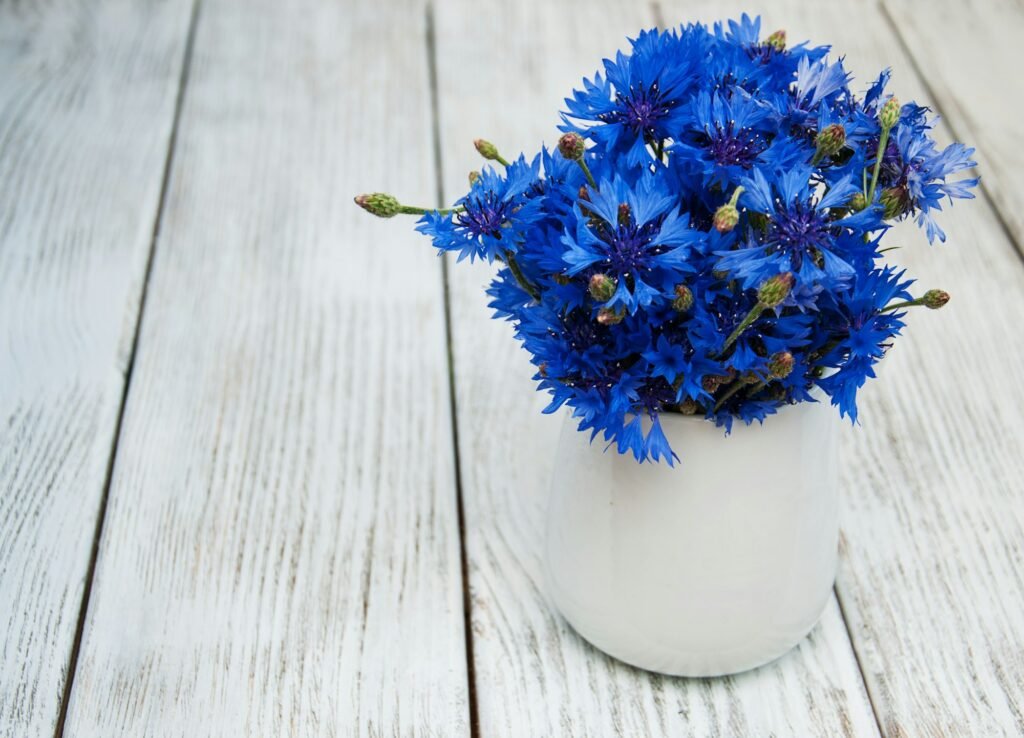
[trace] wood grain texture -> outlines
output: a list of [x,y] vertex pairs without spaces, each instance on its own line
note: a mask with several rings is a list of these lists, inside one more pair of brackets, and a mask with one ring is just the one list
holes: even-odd
[[[878,731],[837,605],[831,601],[819,627],[797,650],[765,668],[727,679],[689,680],[656,676],[615,662],[586,644],[554,612],[543,590],[541,558],[549,478],[561,418],[540,415],[545,398],[534,391],[528,359],[512,338],[511,326],[490,320],[483,289],[491,269],[463,264],[450,268],[457,403],[480,736],[871,736]],[[473,13],[471,2],[437,4],[437,38],[442,150],[445,164],[445,193],[450,200],[465,191],[465,171],[481,166],[470,142],[479,135],[492,140],[509,156],[555,142],[557,118],[565,94],[637,29],[654,24],[648,4],[586,3],[496,3],[485,14]]]
[[[1024,734],[1024,498],[1024,383],[1019,368],[1024,360],[1024,269],[987,201],[959,202],[941,215],[949,243],[929,247],[923,233],[907,222],[888,235],[888,243],[904,245],[891,259],[920,280],[919,292],[933,286],[949,290],[954,300],[941,312],[911,312],[906,330],[881,369],[879,379],[867,385],[860,401],[862,426],[847,434],[844,450],[844,546],[837,589],[879,719],[887,736],[996,736]],[[791,42],[833,43],[863,90],[885,65],[895,69],[891,90],[905,100],[933,103],[875,3],[809,4],[789,0],[774,5],[764,18],[768,30],[785,26]],[[693,13],[693,3],[665,6],[668,19],[738,14],[745,6],[730,0]],[[941,142],[951,141],[950,131],[942,126],[936,132]],[[940,53],[936,49],[918,63],[924,68]]]
[[440,262],[403,221],[377,222],[350,201],[359,190],[393,190],[413,200],[431,201],[434,185],[424,6],[418,3],[207,0],[202,4],[162,233],[158,243],[67,727],[71,736],[461,736],[469,731],[456,499]]
[[1024,94],[1024,79],[1019,72],[1020,40],[1024,34],[1024,6],[1017,0],[988,0],[983,4],[964,3],[953,0],[887,0],[882,4],[895,33],[911,53],[935,105],[942,113],[954,134],[977,149],[976,156],[982,176],[981,187],[994,203],[1001,218],[1011,232],[1018,249],[1024,255],[1024,149],[1020,145],[1019,102]]
[[146,3],[97,0],[88,2],[0,3],[0,416],[0,654],[0,737],[52,735],[58,720],[122,398],[173,121],[192,4],[189,0]]

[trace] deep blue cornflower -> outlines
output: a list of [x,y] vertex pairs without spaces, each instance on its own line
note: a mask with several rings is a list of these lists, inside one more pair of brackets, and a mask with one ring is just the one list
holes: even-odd
[[566,276],[601,273],[613,278],[616,284],[615,292],[603,305],[608,308],[620,306],[630,314],[649,306],[658,299],[666,299],[663,289],[677,282],[692,269],[687,260],[691,247],[702,239],[703,234],[690,228],[688,215],[679,213],[672,194],[664,188],[664,179],[647,172],[631,187],[624,179],[602,180],[596,192],[575,207],[575,223],[571,223],[562,240],[568,248],[563,255]]
[[538,180],[539,160],[535,160],[531,166],[521,157],[500,174],[487,166],[473,184],[470,192],[456,202],[456,212],[445,214],[435,211],[425,213],[416,230],[432,237],[435,246],[441,250],[458,252],[460,261],[468,256],[471,260],[478,257],[492,262],[507,252],[515,252],[524,239],[525,232],[541,214],[541,200],[531,196],[531,188]]
[[862,243],[861,235],[882,225],[876,207],[851,215],[845,215],[848,202],[860,190],[849,175],[836,182],[821,196],[816,195],[811,168],[800,166],[787,171],[770,183],[760,169],[740,181],[745,189],[740,200],[753,212],[764,215],[760,233],[752,229],[746,242],[734,251],[719,252],[718,268],[733,273],[747,289],[781,272],[793,272],[799,286],[838,289],[848,283],[855,273],[854,267],[845,257],[848,250]]
[[828,59],[828,48],[789,43],[781,30],[763,37],[759,18],[744,16],[733,22],[642,32],[567,98],[560,130],[573,135],[557,149],[507,163],[487,141],[476,148],[501,167],[484,169],[450,211],[411,207],[384,193],[361,195],[356,204],[381,217],[415,213],[438,250],[500,263],[487,292],[495,317],[509,321],[534,365],[537,387],[551,396],[545,412],[568,411],[595,442],[641,461],[685,462],[685,449],[672,449],[661,422],[664,413],[696,414],[728,430],[734,422],[768,422],[788,405],[828,395],[841,415],[858,422],[857,393],[893,346],[908,308],[940,308],[950,297],[939,289],[912,296],[913,280],[886,264],[886,236],[892,222],[913,217],[931,241],[946,239],[935,220],[943,199],[970,198],[978,179],[956,177],[976,165],[964,144],[937,146],[927,110],[912,103],[901,106],[888,94],[889,71],[882,72],[862,96],[854,92],[841,59]]

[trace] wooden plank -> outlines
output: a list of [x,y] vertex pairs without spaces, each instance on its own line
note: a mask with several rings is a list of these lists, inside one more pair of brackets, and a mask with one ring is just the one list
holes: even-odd
[[[646,673],[611,660],[586,644],[554,613],[543,591],[541,554],[549,478],[560,419],[539,414],[545,398],[534,391],[531,367],[506,324],[490,320],[483,289],[491,269],[463,263],[450,268],[458,418],[480,735],[538,736],[687,735],[869,736],[878,732],[837,605],[833,600],[811,638],[775,664],[732,678],[708,680],[673,679]],[[477,135],[494,140],[508,154],[536,150],[543,139],[553,144],[563,97],[631,34],[654,21],[649,6],[608,3],[501,3],[482,15],[468,2],[439,4],[437,21],[441,130],[448,198],[465,191],[465,171],[481,166],[470,145]]]
[[[941,313],[915,312],[877,380],[863,394],[861,426],[847,436],[844,451],[844,540],[838,590],[874,705],[886,735],[996,736],[1024,733],[1024,579],[1020,563],[1024,557],[1024,385],[1018,368],[1024,363],[1024,346],[1017,338],[1024,323],[1024,269],[987,201],[960,202],[942,215],[949,243],[931,247],[915,225],[902,224],[886,238],[903,246],[892,258],[920,280],[921,290],[937,285],[950,291],[954,299]],[[903,99],[929,103],[924,87],[875,3],[808,4],[790,0],[773,5],[765,20],[767,29],[786,27],[790,39],[834,44],[863,89],[885,65],[896,70],[891,89]],[[742,2],[717,3],[698,14],[705,18],[740,13]],[[936,132],[941,141],[952,140],[948,128]],[[691,6],[684,3],[677,16],[688,17]]]
[[956,135],[976,147],[983,189],[996,206],[999,218],[1007,225],[1020,251],[1024,254],[1024,154],[1020,146],[1019,101],[1024,95],[1024,80],[1019,73],[1019,43],[1024,31],[1024,8],[1018,0],[991,0],[980,6],[951,0],[887,0],[884,9],[896,34],[909,50],[922,74],[930,96]]
[[434,178],[424,6],[420,3],[206,0],[202,6],[164,224],[159,240],[68,722],[67,735],[221,736],[460,736],[469,732],[455,479],[440,263],[405,222],[378,222],[351,204],[360,190],[393,190],[420,201],[433,200]]
[[191,0],[133,4],[110,0],[82,2],[0,3],[0,333],[0,574],[0,627],[4,632],[0,661],[0,736],[52,735],[60,713],[119,415],[170,140],[192,6]]

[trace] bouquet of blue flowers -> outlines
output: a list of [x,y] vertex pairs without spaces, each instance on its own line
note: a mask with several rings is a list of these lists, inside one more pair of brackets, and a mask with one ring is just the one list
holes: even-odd
[[557,150],[507,161],[489,141],[477,140],[476,149],[499,166],[470,174],[470,190],[449,210],[406,206],[388,194],[360,195],[355,202],[375,215],[420,214],[418,228],[442,251],[502,264],[488,291],[496,317],[509,319],[537,369],[535,380],[553,397],[548,412],[568,404],[580,426],[642,461],[676,459],[658,420],[660,412],[699,414],[729,430],[734,418],[762,421],[782,405],[811,400],[815,386],[828,395],[841,414],[857,422],[856,394],[901,329],[907,307],[941,308],[950,296],[933,288],[914,298],[909,277],[883,262],[882,239],[892,222],[913,217],[932,241],[946,237],[933,218],[944,198],[969,198],[978,179],[950,179],[973,165],[972,150],[957,142],[940,150],[932,138],[928,108],[900,103],[885,92],[890,72],[884,71],[860,98],[852,94],[843,62],[827,59],[828,47],[792,46],[781,31],[759,40],[760,22],[744,16],[739,22],[644,31],[567,99]]

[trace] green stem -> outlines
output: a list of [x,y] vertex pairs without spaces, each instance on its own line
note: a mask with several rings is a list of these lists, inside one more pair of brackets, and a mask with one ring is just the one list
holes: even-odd
[[502,165],[506,167],[510,166],[510,162],[504,159],[500,154],[495,154],[495,160]]
[[717,412],[727,401],[745,387],[751,387],[758,390],[765,386],[765,382],[761,381],[752,385],[742,379],[744,378],[740,378],[735,381],[716,403],[712,412]]
[[916,299],[892,304],[885,307],[880,310],[880,313],[916,306],[920,306],[924,304],[924,297]]
[[540,294],[538,289],[527,280],[511,251],[505,251],[505,261],[520,287],[529,294],[535,302],[540,302]]
[[727,338],[719,354],[724,354],[729,348],[752,323],[755,322],[767,306],[760,302],[758,302],[741,322]]
[[884,127],[881,132],[875,163],[873,169],[869,190],[866,194],[866,199],[869,206],[873,203],[873,198],[876,188],[880,172],[880,168],[889,137],[890,129]]
[[576,160],[576,161],[584,173],[589,184],[593,189],[597,190],[597,186],[593,176],[583,157]]
[[402,205],[398,210],[398,214],[423,215],[428,213],[437,212],[442,215],[446,215],[461,212],[465,210],[465,206],[458,206],[446,209],[432,208],[426,208]]

